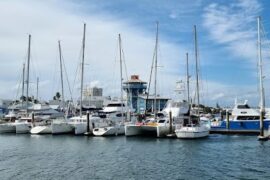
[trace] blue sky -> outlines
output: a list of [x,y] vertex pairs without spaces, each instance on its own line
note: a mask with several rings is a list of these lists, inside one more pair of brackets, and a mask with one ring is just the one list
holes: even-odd
[[[184,79],[185,71],[185,53],[189,51],[193,85],[194,83],[193,25],[197,25],[199,45],[199,55],[201,68],[202,86],[201,90],[204,103],[211,105],[218,103],[225,106],[233,104],[236,97],[242,100],[248,99],[254,107],[258,104],[257,60],[256,49],[257,28],[256,17],[260,15],[262,17],[266,35],[270,28],[270,23],[267,18],[269,16],[270,2],[266,0],[221,0],[217,1],[203,0],[173,0],[169,1],[161,0],[154,1],[150,0],[117,0],[113,1],[97,0],[42,1],[26,0],[13,0],[0,3],[0,15],[2,22],[0,29],[0,38],[4,44],[0,45],[1,68],[0,66],[1,84],[0,97],[14,98],[19,95],[18,86],[21,66],[25,59],[27,44],[27,34],[31,33],[33,37],[32,72],[32,94],[35,94],[34,77],[39,76],[41,83],[41,90],[40,95],[42,99],[49,99],[60,88],[57,66],[57,39],[63,41],[63,52],[71,85],[74,81],[74,96],[78,96],[78,80],[75,76],[76,68],[79,62],[79,56],[83,22],[87,22],[86,62],[90,65],[86,66],[86,84],[97,85],[104,88],[104,94],[117,96],[119,92],[117,56],[117,34],[121,32],[122,35],[128,74],[139,74],[143,80],[148,80],[155,39],[155,23],[158,19],[160,25],[159,64],[163,67],[159,69],[159,79],[158,90],[161,95],[173,97],[176,80]],[[266,103],[269,99],[270,80],[268,76],[269,72],[269,44],[264,38],[264,49],[263,54],[266,96]]]

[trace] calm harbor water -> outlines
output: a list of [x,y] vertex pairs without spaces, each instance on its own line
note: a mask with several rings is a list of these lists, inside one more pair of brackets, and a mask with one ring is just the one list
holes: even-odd
[[92,137],[61,135],[62,136],[42,135],[9,135],[0,134],[0,179],[108,179],[270,179],[270,142],[258,142],[255,136],[239,136],[211,135],[208,139],[194,140],[164,139],[133,137]]

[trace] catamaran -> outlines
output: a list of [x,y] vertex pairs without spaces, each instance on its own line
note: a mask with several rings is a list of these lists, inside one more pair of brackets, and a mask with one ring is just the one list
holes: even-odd
[[210,128],[200,121],[199,110],[200,99],[199,98],[199,85],[198,66],[198,61],[197,42],[197,35],[196,26],[194,26],[195,47],[195,51],[196,69],[196,87],[197,93],[196,91],[197,99],[197,107],[198,105],[197,111],[195,115],[190,115],[189,120],[187,124],[183,123],[182,125],[178,126],[177,127],[175,131],[177,138],[188,139],[193,139],[206,137],[210,134],[209,133]]

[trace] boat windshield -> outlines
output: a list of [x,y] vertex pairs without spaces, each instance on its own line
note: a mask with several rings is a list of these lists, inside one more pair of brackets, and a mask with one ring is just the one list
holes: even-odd
[[168,101],[167,105],[165,106],[169,108],[174,107],[180,107],[181,105],[181,103],[179,102]]
[[235,119],[240,120],[259,120],[260,118],[260,116],[239,116]]
[[250,109],[249,105],[247,104],[243,104],[245,105],[238,105],[237,108],[240,109]]
[[[121,107],[121,103],[115,104],[117,103],[113,104],[108,104],[107,107]],[[123,107],[126,105],[122,104]]]

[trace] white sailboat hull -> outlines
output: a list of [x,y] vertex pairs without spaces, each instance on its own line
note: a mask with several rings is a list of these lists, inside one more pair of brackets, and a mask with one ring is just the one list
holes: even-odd
[[51,134],[52,132],[52,130],[51,125],[46,125],[48,126],[43,125],[45,126],[39,126],[33,127],[30,131],[31,134]]
[[20,123],[16,123],[15,127],[16,125],[16,134],[20,134],[29,133],[31,129],[31,123],[27,123],[24,122]]
[[52,134],[62,134],[73,133],[74,131],[74,127],[71,125],[65,122],[66,123],[53,123],[51,126],[52,130]]
[[[159,125],[155,126],[143,125],[126,125],[125,128],[125,135],[127,136],[131,136],[148,135],[153,135],[157,137],[164,137],[168,134],[170,133],[170,127],[167,125]],[[172,130],[174,130],[174,126],[173,125]]]
[[209,130],[208,128],[201,126],[197,126],[199,127],[182,127],[176,130],[175,131],[177,138],[188,139],[193,139],[207,137],[209,134]]
[[157,133],[157,127],[155,126],[139,125],[126,125],[125,128],[125,134],[126,136],[130,136],[147,135],[156,135]]
[[15,133],[16,131],[16,129],[14,123],[3,123],[5,124],[0,124],[0,133]]
[[[73,124],[74,130],[74,134],[77,135],[82,135],[87,132],[87,124],[85,123],[75,123]],[[91,134],[91,131],[90,132]]]
[[[167,125],[163,126],[157,126],[157,137],[165,137],[166,135],[170,134],[170,127]],[[175,126],[172,126],[172,132],[174,132],[175,128]]]
[[104,127],[98,128],[94,128],[93,133],[96,136],[107,136],[120,135],[124,135],[125,133],[125,126],[121,125],[123,126],[114,126]]

